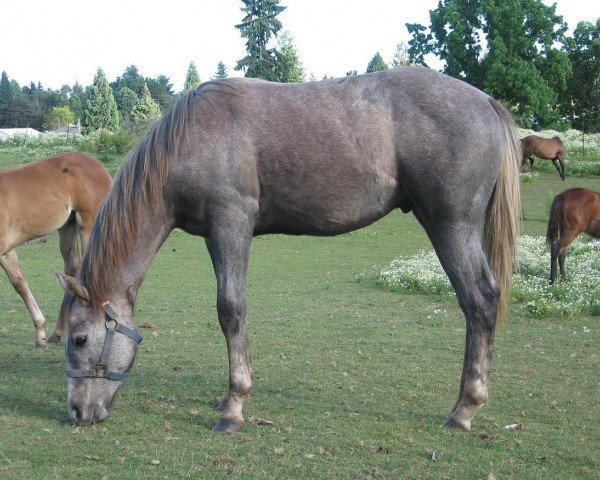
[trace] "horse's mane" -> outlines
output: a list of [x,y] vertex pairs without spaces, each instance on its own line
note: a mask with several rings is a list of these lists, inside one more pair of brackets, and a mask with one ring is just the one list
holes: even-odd
[[144,222],[162,197],[168,172],[169,159],[177,156],[187,141],[191,123],[193,123],[195,98],[198,90],[192,90],[179,99],[165,115],[151,126],[136,148],[131,152],[114,180],[112,187],[99,211],[91,234],[87,252],[83,260],[79,276],[83,284],[87,287],[92,305],[99,305],[111,292],[111,280],[116,272],[130,256],[130,247]]

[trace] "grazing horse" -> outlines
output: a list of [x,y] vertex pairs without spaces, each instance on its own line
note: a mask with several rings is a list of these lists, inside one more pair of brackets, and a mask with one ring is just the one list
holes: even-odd
[[550,284],[554,284],[557,276],[557,259],[560,266],[561,279],[565,279],[565,270],[564,265],[568,246],[583,232],[595,238],[600,238],[600,193],[585,188],[575,187],[566,190],[556,195],[553,200],[547,228],[546,240],[551,246]]
[[455,289],[467,322],[465,355],[458,399],[444,425],[469,429],[476,410],[487,401],[492,347],[497,316],[504,316],[518,231],[520,145],[510,113],[490,97],[465,83],[426,68],[408,67],[375,73],[301,84],[283,84],[245,78],[225,79],[206,83],[183,96],[146,135],[122,166],[99,213],[78,277],[59,276],[62,287],[72,295],[66,308],[68,337],[65,341],[68,409],[70,417],[80,425],[106,419],[108,408],[123,379],[129,374],[141,336],[135,331],[133,312],[138,290],[157,250],[175,227],[204,238],[217,278],[217,313],[229,356],[229,390],[217,409],[221,412],[214,431],[235,432],[244,424],[242,409],[252,389],[252,369],[246,331],[247,299],[247,272],[251,240],[256,234],[279,233],[330,236],[367,226],[396,208],[413,212],[427,233]]
[[534,161],[533,156],[534,155],[542,159],[551,159],[561,178],[565,181],[565,169],[564,162],[565,148],[562,142],[558,136],[551,138],[545,138],[534,135],[531,135],[521,139],[522,157],[522,166],[529,160],[531,167]]
[[[44,236],[53,231],[58,230],[61,254],[64,260],[64,272],[74,276],[81,260],[77,237],[81,236],[82,246],[87,245],[90,232],[97,212],[112,182],[110,174],[98,160],[79,152],[66,152],[39,160],[18,168],[0,171],[0,263],[6,272],[12,285],[23,299],[32,317],[36,332],[36,346],[46,346],[45,320],[30,290],[21,268],[15,248],[23,242]],[[60,314],[51,340],[57,341],[62,333],[63,326]]]

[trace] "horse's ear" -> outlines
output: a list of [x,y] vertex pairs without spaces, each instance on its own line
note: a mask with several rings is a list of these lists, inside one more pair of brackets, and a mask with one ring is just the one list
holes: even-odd
[[89,294],[86,288],[82,285],[79,282],[76,278],[56,272],[59,282],[64,291],[77,297],[86,305],[88,304],[89,300]]

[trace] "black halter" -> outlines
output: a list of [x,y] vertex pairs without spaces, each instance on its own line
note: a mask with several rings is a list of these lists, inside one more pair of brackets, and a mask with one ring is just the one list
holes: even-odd
[[105,319],[105,326],[107,331],[103,348],[99,362],[96,364],[94,369],[80,370],[74,370],[66,369],[66,376],[70,378],[103,378],[121,381],[126,379],[131,374],[128,372],[121,373],[108,370],[108,362],[115,332],[118,332],[132,339],[138,344],[142,341],[142,337],[138,332],[127,327],[121,324],[117,321],[117,315],[108,303],[104,305]]

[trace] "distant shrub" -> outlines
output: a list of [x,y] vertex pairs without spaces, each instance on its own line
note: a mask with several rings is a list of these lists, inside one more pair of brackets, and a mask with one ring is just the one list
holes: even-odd
[[[522,236],[520,240],[518,256],[519,268],[513,278],[514,283],[511,295],[512,300],[522,304],[530,316],[557,316],[600,315],[600,241],[596,240],[589,241],[579,238],[569,248],[567,271],[567,280],[563,282],[559,281],[552,287],[548,283],[550,258],[548,246],[543,237]],[[376,282],[388,290],[395,292],[408,292],[430,294],[454,294],[451,285],[434,252],[429,250],[423,249],[413,256],[394,260],[376,275]]]

